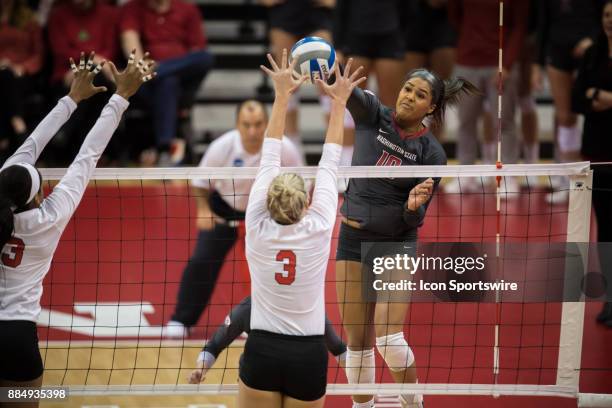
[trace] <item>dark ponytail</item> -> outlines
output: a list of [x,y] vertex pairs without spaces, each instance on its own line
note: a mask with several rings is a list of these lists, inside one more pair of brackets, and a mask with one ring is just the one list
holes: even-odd
[[433,118],[432,121],[434,127],[438,127],[441,125],[445,115],[446,107],[449,105],[456,105],[463,94],[470,95],[481,95],[481,91],[477,87],[467,80],[461,77],[454,77],[443,81],[443,88],[444,92],[440,95],[439,100],[436,104],[436,108],[432,113]]
[[470,95],[480,95],[481,93],[477,87],[465,79],[460,77],[454,78],[447,80],[441,80],[435,73],[423,68],[411,70],[406,76],[404,83],[415,76],[429,82],[432,92],[432,105],[436,106],[434,110],[430,115],[432,116],[431,128],[438,128],[442,125],[447,105],[453,105],[457,103],[462,93]]
[[14,208],[20,208],[26,205],[31,189],[31,179],[29,173],[24,167],[14,165],[6,168],[0,172],[0,251],[11,237],[14,230]]

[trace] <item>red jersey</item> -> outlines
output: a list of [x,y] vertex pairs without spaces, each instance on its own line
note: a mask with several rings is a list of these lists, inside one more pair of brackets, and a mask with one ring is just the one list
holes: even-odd
[[159,13],[149,7],[146,0],[132,0],[123,7],[120,25],[120,31],[136,30],[139,34],[143,49],[150,52],[153,59],[161,61],[182,56],[193,50],[200,50],[206,47],[206,39],[204,33],[203,19],[197,7],[181,0],[171,0],[171,6],[167,12]]
[[35,74],[40,70],[42,65],[43,51],[42,33],[40,27],[36,21],[32,19],[25,27],[20,28],[4,23],[0,23],[0,59],[8,59],[14,64],[21,65],[26,73],[31,74]]
[[77,8],[69,3],[63,3],[54,8],[51,14],[48,25],[53,62],[53,68],[52,81],[61,81],[65,74],[69,69],[68,60],[70,56],[77,62],[81,51],[95,51],[97,55],[109,60],[115,60],[118,49],[118,22],[119,10],[115,7],[99,1],[90,9],[85,11]]
[[[499,37],[499,2],[495,0],[448,0],[449,21],[457,29],[459,36],[457,47],[457,63],[464,66],[473,67],[497,67],[498,63]],[[507,69],[511,69],[518,56],[526,34],[528,20],[529,6],[527,0],[514,0],[504,3],[504,31],[503,66]]]

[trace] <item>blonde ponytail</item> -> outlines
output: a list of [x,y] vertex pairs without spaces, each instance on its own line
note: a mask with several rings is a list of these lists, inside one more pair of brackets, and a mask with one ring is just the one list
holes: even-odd
[[288,225],[296,223],[301,219],[304,211],[308,204],[308,197],[303,178],[293,173],[283,173],[274,178],[270,185],[267,196],[267,208],[271,217],[278,223],[284,225]]

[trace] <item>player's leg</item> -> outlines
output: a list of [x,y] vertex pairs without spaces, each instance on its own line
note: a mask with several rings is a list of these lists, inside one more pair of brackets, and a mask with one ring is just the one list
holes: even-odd
[[406,51],[404,57],[404,61],[405,73],[415,69],[428,66],[428,57],[426,53],[419,52],[415,51]]
[[[4,387],[12,389],[23,388],[40,388],[42,384],[43,376],[39,376],[39,377],[29,381],[14,381],[4,380],[0,379],[0,387],[4,388]],[[38,408],[39,406],[39,401],[27,401],[22,402],[18,402],[4,403],[0,402],[0,408]]]
[[[374,304],[363,299],[362,292],[362,278],[361,263],[354,261],[336,261],[336,285],[338,305],[343,326],[347,336],[347,355],[345,368],[349,384],[370,383],[375,382],[375,367],[374,354],[375,336],[374,329],[372,325],[374,308]],[[353,395],[354,406],[361,404],[373,403],[373,395]]]
[[376,75],[378,86],[378,94],[379,98],[384,105],[394,108],[398,94],[403,85],[403,80],[405,73],[404,55],[405,53],[402,35],[399,31],[397,32],[382,36],[377,40],[378,46],[375,54],[371,55],[374,59],[374,70]]
[[445,47],[443,48],[434,49],[430,55],[430,67],[432,71],[438,75],[441,79],[445,80],[451,77],[452,75],[456,58],[456,49],[452,47]]
[[[195,250],[184,270],[177,298],[177,304],[171,320],[188,328],[196,324],[212,295],[217,280],[227,254],[235,244],[237,237],[237,229],[224,224],[216,224],[213,230],[200,230]],[[183,337],[179,330],[173,330],[172,326],[179,326],[174,324],[169,324],[165,335],[172,337]]]
[[[40,387],[42,384],[43,364],[39,348],[36,324],[30,321],[0,321],[0,387],[7,387],[11,388],[24,387]],[[39,406],[38,400],[29,402],[13,403],[4,403],[0,402],[0,407],[8,407],[35,408]]]
[[325,403],[325,396],[317,400],[313,401],[304,401],[292,398],[284,394],[282,402],[282,408],[320,408],[324,407]]
[[283,399],[280,392],[262,391],[249,387],[240,380],[238,382],[239,388],[237,400],[237,408],[268,408],[283,407]]

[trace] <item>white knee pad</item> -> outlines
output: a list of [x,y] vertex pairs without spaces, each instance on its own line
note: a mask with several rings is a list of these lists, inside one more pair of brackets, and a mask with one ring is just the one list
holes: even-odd
[[535,111],[536,109],[536,105],[535,98],[531,95],[526,95],[528,96],[521,97],[519,101],[519,106],[522,113],[530,113]]
[[405,339],[403,331],[391,335],[379,337],[376,338],[376,342],[379,353],[380,353],[391,371],[399,371],[404,370],[414,364],[415,360],[414,354]]
[[568,152],[573,152],[580,151],[581,147],[581,136],[580,129],[575,126],[573,127],[559,126],[558,131],[558,143],[559,151],[563,153]]
[[299,108],[300,98],[298,94],[297,93],[293,93],[290,97],[287,106],[287,110],[288,112],[295,111]]
[[374,398],[373,398],[369,401],[360,403],[353,401],[352,406],[352,408],[374,408]]
[[352,350],[348,348],[345,368],[347,377],[349,384],[368,383],[375,383],[375,365],[374,350],[373,348],[364,350]]

